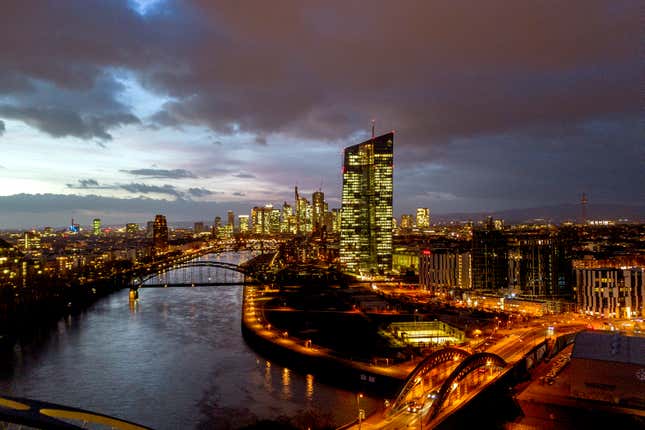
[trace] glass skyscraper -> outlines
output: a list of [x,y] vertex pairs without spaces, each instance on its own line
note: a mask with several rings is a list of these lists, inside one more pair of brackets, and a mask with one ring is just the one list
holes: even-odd
[[345,148],[344,152],[340,242],[340,260],[345,269],[353,272],[374,273],[382,273],[391,270],[392,262],[392,218],[393,180],[393,133],[387,133],[356,145]]

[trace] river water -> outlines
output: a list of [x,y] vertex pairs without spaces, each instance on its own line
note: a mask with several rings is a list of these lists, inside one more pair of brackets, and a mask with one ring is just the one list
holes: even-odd
[[[244,343],[241,333],[242,286],[219,286],[199,288],[153,288],[140,290],[140,300],[133,306],[129,303],[127,289],[100,300],[81,314],[62,319],[50,331],[36,339],[24,340],[0,357],[0,393],[58,403],[104,413],[159,429],[202,428],[239,428],[262,419],[277,419],[285,415],[305,427],[313,415],[319,423],[339,425],[356,418],[356,394],[320,383],[314,375],[301,373],[267,360]],[[249,256],[237,254],[225,254],[206,258],[235,263]],[[232,280],[232,273],[219,270],[210,274],[213,282]],[[381,400],[364,398],[361,406],[370,410]]]

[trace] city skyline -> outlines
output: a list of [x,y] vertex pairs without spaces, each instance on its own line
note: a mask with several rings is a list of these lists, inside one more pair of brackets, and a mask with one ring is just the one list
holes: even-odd
[[[17,2],[7,2],[0,26],[3,39],[12,41],[0,61],[0,149],[0,228],[23,228],[101,218],[105,225],[144,221],[161,212],[178,221],[209,220],[230,210],[246,214],[253,206],[290,201],[294,184],[307,195],[322,188],[331,207],[340,207],[342,149],[367,139],[372,118],[379,133],[395,129],[397,138],[394,175],[394,216],[427,206],[433,214],[494,211],[577,203],[585,191],[593,204],[635,205],[643,201],[642,128],[639,124],[639,2],[570,2],[555,9],[543,4],[443,6],[433,1],[410,7],[375,2],[370,8],[329,3],[323,6],[284,3],[270,6],[230,7],[199,2],[151,1],[45,4],[37,8]],[[387,32],[369,31],[387,24]]]

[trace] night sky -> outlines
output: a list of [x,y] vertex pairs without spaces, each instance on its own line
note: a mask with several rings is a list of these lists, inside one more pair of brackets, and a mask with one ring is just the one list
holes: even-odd
[[99,216],[104,223],[143,222],[165,212],[171,221],[211,220],[229,209],[246,214],[256,204],[292,202],[294,184],[307,196],[321,186],[331,207],[340,207],[342,148],[369,138],[371,120],[375,118],[377,134],[395,130],[395,214],[410,213],[417,207],[429,207],[433,213],[484,211],[575,203],[585,191],[592,202],[634,205],[645,201],[644,80],[642,6],[638,0],[335,1],[89,1],[43,1],[3,0],[0,10],[0,228],[66,224],[73,215],[82,225]]

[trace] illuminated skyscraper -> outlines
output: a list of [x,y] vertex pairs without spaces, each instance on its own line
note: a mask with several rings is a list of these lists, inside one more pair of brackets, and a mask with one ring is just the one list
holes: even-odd
[[401,217],[400,228],[403,229],[408,230],[412,228],[413,224],[413,218],[411,214],[403,214]]
[[341,264],[350,271],[377,272],[390,271],[392,263],[392,209],[393,187],[393,132],[378,137],[374,137],[362,143],[344,149],[340,255]]
[[167,251],[168,247],[168,230],[167,223],[166,219],[164,215],[156,215],[153,226],[153,246],[156,253],[161,253]]
[[94,218],[92,223],[93,233],[94,236],[97,236],[101,234],[101,220],[98,218]]
[[430,212],[428,208],[417,208],[416,215],[416,227],[422,229],[431,227],[430,226]]
[[247,233],[249,229],[249,215],[238,215],[239,225],[239,229],[240,233]]
[[221,218],[220,216],[215,216],[214,221],[212,229],[212,236],[215,238],[219,238],[222,234],[223,232]]
[[291,206],[285,201],[282,207],[282,215],[281,226],[280,230],[284,233],[288,233],[292,231],[292,226],[291,226],[293,215],[293,211]]
[[315,191],[312,196],[312,203],[313,207],[312,221],[313,229],[319,229],[323,226],[324,222],[325,206],[324,197],[324,193],[321,191]]

